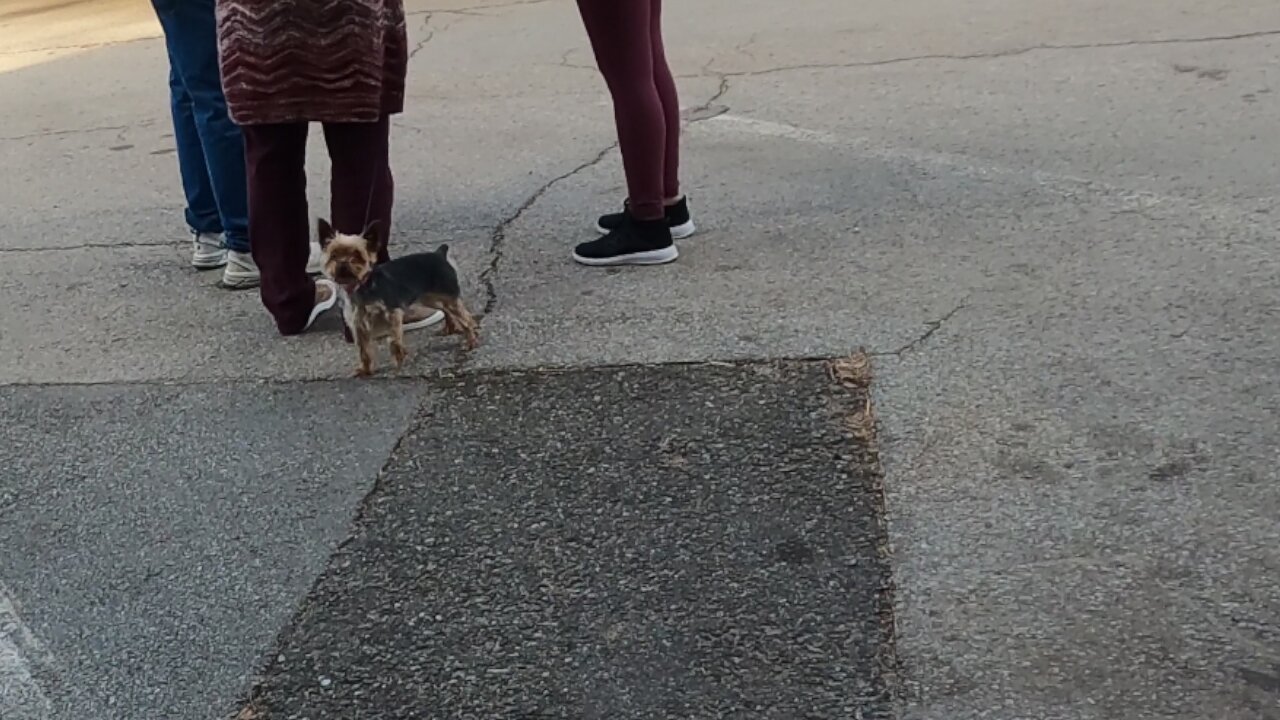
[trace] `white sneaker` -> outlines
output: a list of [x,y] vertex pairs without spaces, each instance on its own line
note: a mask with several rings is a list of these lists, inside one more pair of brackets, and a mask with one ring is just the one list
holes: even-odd
[[222,287],[228,289],[246,289],[256,287],[260,284],[260,272],[250,253],[234,251],[226,251],[226,265],[221,283]]
[[339,299],[338,286],[330,280],[321,278],[315,281],[317,299],[307,322],[303,329],[304,333],[323,314],[335,306]]
[[427,328],[440,323],[445,320],[443,311],[423,307],[419,305],[414,305],[406,311],[402,325],[403,331],[410,331]]
[[227,262],[227,253],[222,234],[202,233],[193,233],[193,245],[192,266],[198,269],[214,269],[224,266]]

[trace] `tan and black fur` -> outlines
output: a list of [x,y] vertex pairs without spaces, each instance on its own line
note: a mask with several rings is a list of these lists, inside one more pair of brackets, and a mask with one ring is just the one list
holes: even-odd
[[359,352],[360,362],[355,374],[362,377],[372,375],[377,342],[386,339],[397,368],[401,367],[408,355],[404,342],[403,324],[405,311],[414,304],[440,310],[446,315],[441,335],[462,334],[464,349],[471,350],[478,345],[478,325],[461,300],[457,274],[447,255],[449,246],[441,245],[435,252],[411,254],[379,264],[377,259],[380,242],[376,226],[372,226],[360,236],[337,233],[323,218],[318,223],[318,233],[324,256],[325,274],[339,285],[342,291],[344,321],[352,333]]

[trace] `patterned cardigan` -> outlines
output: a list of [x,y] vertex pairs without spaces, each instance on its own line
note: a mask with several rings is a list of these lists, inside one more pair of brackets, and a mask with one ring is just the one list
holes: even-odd
[[216,0],[221,78],[231,118],[240,125],[274,124],[304,121],[323,122],[372,122],[403,110],[408,56],[405,16],[402,0]]

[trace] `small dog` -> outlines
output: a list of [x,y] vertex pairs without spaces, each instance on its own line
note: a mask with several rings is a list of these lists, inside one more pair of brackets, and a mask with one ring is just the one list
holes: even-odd
[[387,338],[396,368],[401,367],[408,355],[404,342],[404,312],[414,304],[441,310],[446,315],[442,335],[461,334],[465,350],[472,350],[479,344],[477,323],[462,302],[456,270],[448,258],[448,245],[442,245],[433,252],[412,254],[378,264],[377,259],[381,244],[377,226],[372,224],[362,235],[338,234],[326,220],[319,219],[318,234],[323,254],[325,272],[342,290],[344,319],[358,347],[360,363],[354,375],[364,378],[372,374],[376,342]]

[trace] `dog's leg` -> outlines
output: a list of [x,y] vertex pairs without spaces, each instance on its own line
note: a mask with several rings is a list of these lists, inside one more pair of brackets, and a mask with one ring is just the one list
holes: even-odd
[[430,309],[439,310],[443,312],[445,317],[438,335],[444,337],[462,332],[455,320],[446,307],[449,300],[447,296],[440,295],[435,293],[427,293],[418,299],[417,302],[420,306]]
[[467,350],[471,350],[478,346],[478,326],[460,298],[447,296],[435,293],[429,293],[420,298],[418,302],[428,307],[434,308],[443,312],[445,316],[445,331],[441,334],[461,334],[463,338],[463,347]]
[[360,364],[354,375],[358,377],[369,377],[373,374],[374,355],[376,351],[375,342],[372,338],[368,328],[362,327],[361,323],[357,320],[355,331],[355,340],[358,347]]
[[479,343],[477,324],[473,317],[459,298],[452,298],[444,304],[442,310],[446,313],[446,318],[452,320],[463,336],[463,348],[469,351],[475,349]]
[[442,329],[439,334],[441,337],[458,334],[462,331],[458,328],[452,317],[446,312]]
[[403,321],[404,315],[403,310],[395,310],[390,315],[390,329],[389,342],[391,353],[397,369],[402,368],[408,354],[404,341]]

